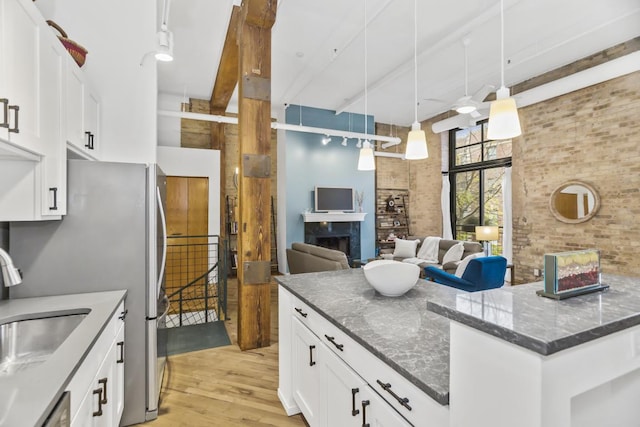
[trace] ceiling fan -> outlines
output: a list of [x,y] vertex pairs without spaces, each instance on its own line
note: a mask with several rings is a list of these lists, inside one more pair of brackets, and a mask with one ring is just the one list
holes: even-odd
[[472,95],[468,95],[468,68],[467,49],[470,43],[470,37],[465,37],[462,42],[465,49],[465,95],[460,98],[452,105],[451,110],[458,112],[459,115],[434,123],[431,129],[436,133],[438,133],[458,127],[462,128],[475,125],[476,120],[488,114],[490,103],[483,102],[487,95],[496,89],[493,85],[485,84]]

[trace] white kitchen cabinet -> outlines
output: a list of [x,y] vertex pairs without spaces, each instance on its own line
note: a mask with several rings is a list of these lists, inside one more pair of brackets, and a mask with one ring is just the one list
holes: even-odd
[[293,398],[311,427],[324,426],[359,427],[365,425],[381,427],[398,427],[411,426],[408,422],[370,387],[367,382],[334,353],[333,349],[323,343],[314,332],[306,326],[297,318],[292,318],[292,348],[293,352],[292,365],[293,372],[292,379]]
[[66,138],[69,149],[81,157],[94,160],[99,159],[100,137],[100,102],[97,96],[91,89],[82,71],[70,56],[67,66],[66,79],[67,88],[66,95],[67,124]]
[[121,304],[72,379],[67,388],[71,393],[71,426],[107,426],[111,427],[119,425],[124,405],[124,350],[123,346],[124,340],[124,305]]
[[323,368],[318,362],[318,354],[322,345],[318,338],[312,333],[301,323],[297,319],[293,319],[293,392],[295,401],[296,401],[310,426],[314,426],[321,425],[320,417],[321,409],[321,390],[319,386],[323,372]]
[[62,103],[65,82],[63,78],[67,52],[51,31],[31,1],[24,0],[0,0],[0,112],[0,221],[58,219],[66,213],[66,154],[63,136],[65,112]]

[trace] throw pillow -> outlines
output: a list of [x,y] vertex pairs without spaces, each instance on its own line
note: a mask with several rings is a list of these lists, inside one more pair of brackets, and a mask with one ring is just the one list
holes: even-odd
[[442,265],[446,264],[453,261],[460,261],[462,257],[464,251],[464,247],[463,242],[459,242],[451,247],[445,254],[442,261]]
[[396,238],[395,241],[395,247],[393,255],[394,258],[415,258],[416,254],[417,247],[420,241],[419,239],[413,240],[407,240]]
[[454,274],[456,276],[461,278],[465,271],[467,266],[471,260],[480,257],[484,255],[482,252],[480,253],[476,253],[469,255],[462,260],[458,265]]

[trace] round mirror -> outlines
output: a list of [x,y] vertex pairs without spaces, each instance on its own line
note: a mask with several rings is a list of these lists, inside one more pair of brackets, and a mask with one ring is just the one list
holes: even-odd
[[577,181],[569,181],[558,187],[552,194],[550,200],[550,209],[553,215],[559,220],[566,223],[579,223],[584,222],[592,218],[596,213],[600,206],[600,200],[599,196],[593,187],[583,182]]

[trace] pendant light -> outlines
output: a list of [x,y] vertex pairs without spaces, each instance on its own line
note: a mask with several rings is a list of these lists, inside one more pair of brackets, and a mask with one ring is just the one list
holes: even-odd
[[501,87],[496,93],[496,100],[491,103],[488,124],[487,137],[492,140],[501,140],[513,138],[522,134],[515,100],[511,98],[509,89],[505,87],[504,78],[504,0],[501,0],[501,63]]
[[[367,137],[362,144],[359,154],[358,167],[356,168],[360,171],[370,171],[375,170],[375,163],[373,147],[368,138]],[[364,80],[365,84],[364,99],[364,107],[365,135],[368,135],[368,129],[367,105],[368,101],[367,96],[367,9],[366,4],[367,0],[364,0]]]
[[417,81],[417,0],[414,0],[414,90],[414,122],[408,135],[405,155],[405,159],[411,160],[415,160],[428,158],[428,152],[425,132],[421,129],[421,125],[418,121],[417,114],[418,103],[417,98],[418,94]]

